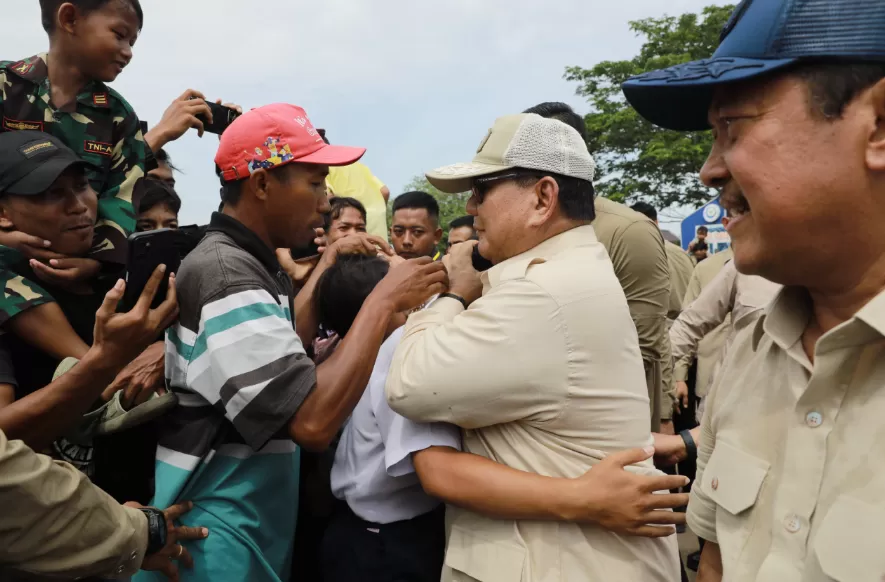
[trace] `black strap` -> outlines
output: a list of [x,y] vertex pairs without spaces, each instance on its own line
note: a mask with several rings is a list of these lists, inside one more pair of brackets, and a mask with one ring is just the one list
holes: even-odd
[[468,304],[466,300],[462,297],[458,295],[450,293],[442,293],[439,298],[450,298],[454,299],[458,301],[463,305],[464,309],[468,309]]
[[683,440],[686,447],[687,459],[692,460],[696,459],[698,453],[697,446],[691,433],[690,430],[682,430],[679,434]]

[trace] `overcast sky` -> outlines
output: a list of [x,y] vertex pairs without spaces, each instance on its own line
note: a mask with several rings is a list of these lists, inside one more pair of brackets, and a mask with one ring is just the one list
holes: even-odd
[[[155,125],[170,102],[188,88],[250,108],[281,101],[302,105],[316,126],[326,128],[332,142],[369,148],[364,160],[396,195],[413,176],[440,165],[469,160],[496,116],[519,112],[541,101],[567,101],[583,114],[587,104],[562,77],[566,66],[590,66],[600,61],[631,58],[641,44],[628,28],[628,20],[700,10],[714,0],[444,0],[433,2],[410,0],[343,0],[263,2],[259,0],[140,0],[145,10],[145,27],[135,47],[132,63],[112,86],[132,104],[141,119]],[[217,137],[191,133],[166,148],[181,171],[177,188],[183,199],[182,223],[205,223],[218,203],[218,184],[212,169]],[[16,60],[46,50],[49,45],[40,24],[38,0],[30,0],[4,12],[0,49],[1,58]]]

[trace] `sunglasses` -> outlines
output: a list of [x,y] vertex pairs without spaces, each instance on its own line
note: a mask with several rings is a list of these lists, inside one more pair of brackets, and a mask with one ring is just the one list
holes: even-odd
[[477,204],[482,204],[486,195],[494,187],[496,183],[530,177],[540,180],[543,176],[535,173],[527,172],[511,172],[505,174],[475,178],[473,181],[471,190],[472,194],[476,199]]

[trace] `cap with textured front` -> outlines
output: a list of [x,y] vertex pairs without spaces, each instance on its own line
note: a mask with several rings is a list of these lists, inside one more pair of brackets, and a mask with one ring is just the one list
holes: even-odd
[[449,165],[426,173],[428,181],[443,192],[455,193],[470,190],[473,179],[514,168],[524,168],[577,178],[592,182],[596,165],[579,133],[567,125],[557,120],[544,118],[534,114],[519,114],[499,118],[482,142],[472,162]]
[[708,113],[714,89],[719,85],[747,80],[779,70],[806,59],[845,59],[861,61],[885,61],[885,0],[743,0],[736,8],[722,32],[720,45],[712,58],[683,64],[633,77],[624,83],[623,90],[628,101],[644,117],[656,125],[675,130],[701,130],[709,128]]
[[59,139],[46,133],[29,130],[16,131],[0,133],[0,193],[20,195],[38,195],[44,193],[69,168],[77,166],[90,167],[89,163],[79,157]]

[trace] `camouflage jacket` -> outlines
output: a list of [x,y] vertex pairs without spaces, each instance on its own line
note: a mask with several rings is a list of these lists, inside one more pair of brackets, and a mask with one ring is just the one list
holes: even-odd
[[[18,62],[0,61],[0,131],[29,130],[43,131],[59,138],[76,153],[97,167],[89,172],[90,181],[99,198],[95,244],[89,256],[100,261],[120,265],[126,263],[126,240],[135,228],[134,203],[138,200],[149,154],[139,121],[131,106],[118,93],[96,80],[88,84],[77,97],[76,103],[59,111],[50,102],[50,87],[45,53]],[[6,251],[0,247],[0,254]]]

